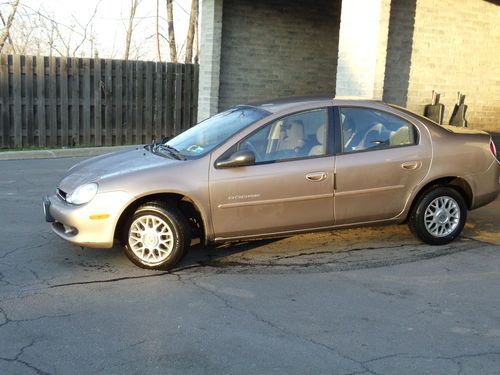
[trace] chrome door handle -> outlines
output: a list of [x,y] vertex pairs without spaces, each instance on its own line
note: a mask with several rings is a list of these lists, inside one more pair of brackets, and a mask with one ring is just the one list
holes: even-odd
[[402,168],[408,170],[414,170],[420,168],[421,164],[421,162],[419,161],[410,161],[402,163]]
[[327,173],[323,172],[314,172],[306,174],[306,179],[310,181],[319,182],[325,180],[327,176]]

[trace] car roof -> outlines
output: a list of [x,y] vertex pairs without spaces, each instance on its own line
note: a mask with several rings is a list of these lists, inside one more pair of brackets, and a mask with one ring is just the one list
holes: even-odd
[[307,104],[315,104],[319,106],[342,105],[358,105],[371,107],[374,103],[383,104],[381,101],[356,97],[343,97],[321,96],[296,96],[292,97],[287,97],[277,98],[253,102],[246,104],[249,106],[259,108],[272,113],[275,113],[292,109],[295,107],[300,107]]

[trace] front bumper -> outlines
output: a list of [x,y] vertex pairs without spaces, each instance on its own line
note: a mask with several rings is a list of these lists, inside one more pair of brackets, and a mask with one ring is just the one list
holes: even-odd
[[115,229],[120,216],[124,210],[132,200],[133,196],[125,192],[116,192],[98,193],[91,202],[83,205],[73,205],[68,203],[55,194],[50,196],[45,196],[43,200],[43,204],[45,220],[50,223],[54,232],[63,239],[80,246],[100,248],[109,248],[113,246]]

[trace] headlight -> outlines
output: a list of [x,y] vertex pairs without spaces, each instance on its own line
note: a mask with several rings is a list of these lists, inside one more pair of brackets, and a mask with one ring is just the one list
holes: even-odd
[[75,189],[73,193],[68,195],[66,198],[67,202],[72,204],[79,205],[84,204],[90,202],[94,198],[97,193],[98,187],[98,183],[91,183],[80,186]]

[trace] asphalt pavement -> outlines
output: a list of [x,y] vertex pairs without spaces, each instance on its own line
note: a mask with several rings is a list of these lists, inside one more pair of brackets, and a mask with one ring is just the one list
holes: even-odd
[[428,246],[416,240],[405,225],[337,231],[296,236],[285,239],[206,248],[195,245],[176,270],[169,273],[142,270],[132,265],[119,248],[104,250],[75,247],[58,238],[43,220],[41,197],[53,189],[66,169],[83,158],[0,161],[0,374],[298,374],[499,374],[500,364],[500,200],[471,213],[464,235],[452,244],[441,247]]

